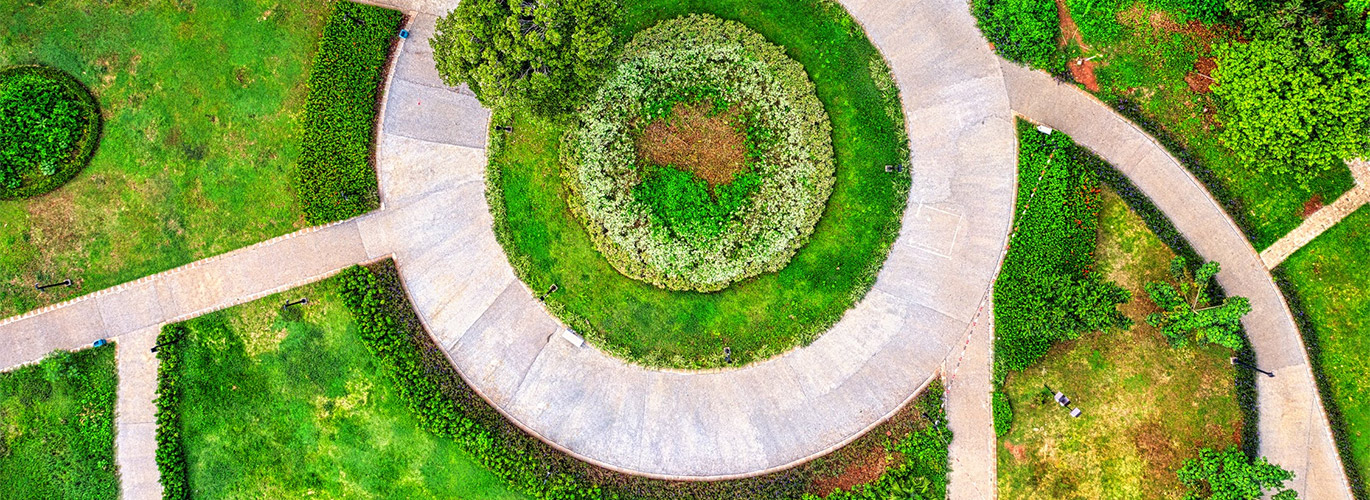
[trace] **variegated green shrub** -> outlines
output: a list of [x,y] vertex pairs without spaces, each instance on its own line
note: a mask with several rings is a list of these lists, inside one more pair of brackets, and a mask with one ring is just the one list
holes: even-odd
[[[562,140],[562,162],[573,208],[587,228],[600,252],[624,275],[674,290],[718,291],[739,280],[783,268],[812,232],[832,190],[834,169],[831,124],[803,67],[786,55],[784,50],[741,24],[706,15],[691,15],[668,20],[638,33],[624,48],[614,72],[578,115],[579,125]],[[639,161],[633,140],[646,124],[676,103],[698,99],[702,96],[739,110],[746,118],[748,157],[747,174],[708,193],[716,199],[726,194],[731,198],[707,230],[691,230],[704,224],[674,225],[646,195],[660,196],[660,188],[644,184],[659,167]],[[688,181],[668,184],[688,189]]]

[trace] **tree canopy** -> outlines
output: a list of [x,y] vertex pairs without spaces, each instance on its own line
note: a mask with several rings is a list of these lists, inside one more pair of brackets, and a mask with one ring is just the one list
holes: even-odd
[[1146,288],[1151,298],[1164,311],[1151,314],[1147,318],[1148,324],[1160,328],[1172,345],[1185,346],[1191,339],[1222,345],[1235,351],[1243,349],[1244,343],[1240,333],[1240,318],[1252,310],[1249,301],[1243,297],[1230,298],[1219,304],[1205,307],[1208,301],[1208,289],[1212,279],[1220,270],[1217,262],[1204,263],[1190,275],[1184,257],[1176,257],[1170,266],[1177,283],[1156,282],[1148,283]]
[[1269,462],[1263,457],[1253,461],[1235,447],[1222,452],[1204,448],[1198,458],[1187,460],[1177,472],[1178,479],[1191,489],[1185,499],[1238,500],[1253,500],[1261,498],[1266,490],[1279,491],[1270,498],[1277,500],[1295,500],[1298,494],[1293,490],[1285,490],[1282,483],[1293,478],[1293,473]]
[[618,4],[613,0],[463,0],[452,13],[437,20],[435,36],[430,40],[438,73],[448,85],[468,84],[484,105],[494,107],[510,104],[524,105],[537,112],[549,114],[570,109],[579,101],[584,91],[594,85],[609,64],[614,45],[614,28],[621,16]]

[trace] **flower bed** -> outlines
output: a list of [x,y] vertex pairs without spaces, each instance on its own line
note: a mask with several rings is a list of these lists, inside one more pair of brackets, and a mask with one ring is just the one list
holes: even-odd
[[[572,194],[571,207],[581,218],[600,252],[624,275],[677,290],[717,291],[740,279],[783,268],[812,232],[832,191],[834,164],[829,120],[803,67],[785,55],[784,50],[741,24],[707,15],[691,15],[665,21],[636,35],[625,48],[615,72],[578,116],[579,125],[563,143],[566,183]],[[735,115],[733,125],[745,136],[746,164],[726,182],[712,185],[685,165],[656,165],[638,159],[637,137],[648,127],[685,107],[712,104],[713,113]]]
[[0,71],[0,199],[18,199],[42,194],[57,188],[73,177],[89,162],[99,140],[101,121],[98,103],[81,82],[59,70],[43,66],[17,66]]

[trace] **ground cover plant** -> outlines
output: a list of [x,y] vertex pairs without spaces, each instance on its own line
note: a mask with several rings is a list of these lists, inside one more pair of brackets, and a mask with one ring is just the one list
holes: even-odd
[[70,75],[49,67],[29,65],[0,70],[0,199],[22,198],[42,194],[57,188],[79,172],[90,159],[98,143],[101,122],[98,102],[82,84]]
[[1129,291],[1102,277],[1095,269],[1094,257],[1102,188],[1096,169],[1098,159],[1060,133],[1041,134],[1031,123],[1020,120],[1018,124],[1019,146],[1019,175],[1017,203],[1013,232],[1000,274],[994,284],[995,346],[995,376],[998,381],[1009,371],[1025,369],[1042,357],[1055,342],[1073,339],[1087,332],[1125,326],[1130,322],[1115,307],[1131,299]]
[[374,166],[374,140],[380,88],[392,48],[403,20],[403,14],[396,10],[349,2],[336,2],[323,29],[309,79],[309,91],[305,100],[297,189],[308,223],[319,224],[351,218],[379,207],[378,183]]
[[1063,59],[1055,50],[1055,43],[1060,34],[1055,5],[1049,0],[972,0],[971,6],[979,28],[994,47],[995,51],[1006,58],[1055,73],[1062,71]]
[[[1204,448],[1225,449],[1242,443],[1246,425],[1237,376],[1228,360],[1232,351],[1217,345],[1199,345],[1184,349],[1171,347],[1162,333],[1142,320],[1157,309],[1144,292],[1145,283],[1168,278],[1173,253],[1117,194],[1107,188],[1101,199],[1098,245],[1094,258],[1096,272],[1130,290],[1135,298],[1120,308],[1133,321],[1130,330],[1118,332],[1093,332],[1055,346],[1031,368],[1009,374],[1002,388],[1013,408],[1012,428],[1000,441],[998,452],[999,497],[1021,499],[1098,498],[1183,498],[1187,489],[1175,472]],[[1054,391],[1064,392],[1083,413],[1077,420],[1051,398]]]
[[[333,279],[166,327],[159,342],[173,342],[159,349],[158,458],[165,498],[245,498],[354,497],[523,499],[452,441],[433,434],[412,418],[403,386],[385,371],[385,360],[375,357],[362,337],[368,324],[355,320],[349,309],[343,282]],[[309,304],[282,311],[283,302],[300,297],[310,298]]]
[[63,498],[68,499],[115,499],[119,497],[119,486],[114,451],[114,416],[116,387],[115,348],[112,343],[101,347],[72,352],[57,351],[37,364],[22,367],[0,374],[0,486],[0,497],[19,499]]
[[1370,207],[1362,207],[1287,259],[1277,270],[1277,275],[1300,324],[1331,425],[1353,489],[1363,499],[1367,493],[1365,482],[1370,476],[1370,384],[1370,334],[1370,286],[1364,277],[1370,276]]
[[1292,500],[1298,498],[1297,491],[1283,488],[1283,483],[1293,478],[1293,473],[1267,461],[1264,457],[1253,460],[1238,448],[1234,447],[1222,452],[1206,449],[1200,451],[1199,457],[1187,460],[1177,472],[1179,479],[1190,489],[1187,499],[1260,499],[1269,494],[1272,500]]
[[[1209,0],[1066,0],[1059,38],[1036,37],[1036,51],[1050,50],[1062,62],[1059,72],[1070,77],[1152,134],[1187,166],[1223,204],[1257,249],[1263,249],[1294,228],[1312,211],[1354,186],[1348,169],[1338,164],[1302,179],[1270,169],[1261,169],[1238,154],[1246,143],[1224,132],[1230,120],[1219,115],[1225,108],[1215,92],[1217,48],[1248,38],[1224,2]],[[1014,30],[1048,30],[1046,18],[1000,15]],[[1293,118],[1267,119],[1262,117],[1251,123],[1310,124],[1314,122]],[[1036,7],[1016,7],[1053,12],[1052,0],[1027,0]],[[1046,69],[1054,68],[1001,50],[1005,57]],[[986,26],[986,17],[980,16],[982,30],[993,43],[1001,32]],[[1304,78],[1291,88],[1309,89],[1308,98],[1319,83]],[[1285,80],[1264,76],[1249,83],[1256,87]],[[1275,106],[1252,106],[1252,115],[1274,112]],[[1354,108],[1346,108],[1326,117],[1346,117]],[[1241,92],[1252,97],[1264,94],[1254,92]],[[977,6],[999,4],[977,1]],[[1249,2],[1255,7],[1266,3]]]
[[[0,41],[0,67],[41,62],[72,75],[99,97],[104,124],[99,147],[82,173],[48,195],[0,204],[0,318],[151,274],[286,233],[306,226],[293,183],[300,152],[298,115],[303,107],[307,77],[330,2],[255,2],[240,0],[200,0],[190,4],[167,2],[131,6],[126,2],[83,0],[48,2],[0,0],[0,18],[6,19]],[[33,284],[59,281],[71,277],[76,285],[37,292]]]
[[[743,25],[703,14],[666,20],[634,35],[623,51],[612,74],[577,114],[578,124],[563,143],[563,169],[571,208],[582,221],[600,253],[623,275],[674,290],[718,291],[737,281],[782,269],[807,239],[821,215],[833,184],[831,126],[804,69],[775,45]],[[712,107],[707,113],[732,115],[734,133],[740,136],[741,164],[719,172],[719,167],[685,162],[660,164],[638,156],[638,151],[656,146],[642,141],[647,129],[673,118],[681,129],[680,107]],[[709,138],[685,146],[689,151],[710,149]]]
[[898,230],[907,197],[908,173],[884,173],[883,165],[907,163],[908,153],[897,89],[881,57],[852,18],[835,3],[823,1],[653,1],[625,3],[621,39],[661,21],[697,12],[741,22],[785,49],[788,56],[803,65],[832,124],[835,178],[827,209],[810,238],[782,270],[737,283],[724,290],[707,294],[666,290],[620,275],[596,249],[588,233],[569,212],[557,154],[563,134],[572,124],[570,117],[543,117],[515,110],[495,110],[495,123],[513,125],[513,133],[493,132],[487,190],[498,236],[517,273],[532,289],[543,291],[557,284],[557,291],[545,296],[549,309],[599,347],[641,364],[678,367],[707,367],[724,365],[723,347],[730,347],[734,363],[749,363],[812,340],[834,322],[869,289]]

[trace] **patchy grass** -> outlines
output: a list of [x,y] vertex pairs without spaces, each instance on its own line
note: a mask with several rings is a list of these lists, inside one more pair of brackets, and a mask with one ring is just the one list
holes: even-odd
[[[1210,54],[1215,43],[1235,39],[1238,30],[1220,25],[1203,25],[1197,21],[1179,22],[1174,15],[1141,2],[1123,2],[1116,15],[1121,30],[1117,36],[1088,38],[1089,48],[1074,45],[1060,50],[1078,52],[1081,58],[1093,58],[1098,88],[1097,95],[1143,125],[1176,153],[1224,204],[1258,250],[1267,247],[1302,222],[1305,203],[1316,197],[1331,201],[1354,185],[1349,169],[1342,167],[1322,174],[1305,189],[1292,177],[1263,173],[1243,163],[1216,138],[1220,126],[1215,117],[1217,105],[1207,88],[1212,69]],[[1095,2],[1071,2],[1072,13],[1078,18],[1077,6]],[[1080,59],[1067,63],[1074,67]]]
[[[452,442],[427,432],[414,419],[391,379],[385,376],[357,336],[357,327],[338,293],[336,282],[330,280],[191,320],[186,338],[182,340],[181,419],[191,496],[257,498],[347,497],[503,499],[520,498]],[[310,305],[283,313],[280,304],[299,297],[309,297]]]
[[120,494],[114,452],[114,413],[117,382],[114,345],[73,352],[58,351],[39,363],[0,374],[0,497],[8,499],[116,499]]
[[[33,199],[0,203],[0,318],[80,295],[289,232],[305,225],[292,185],[299,152],[297,118],[303,107],[305,83],[324,17],[333,2],[242,0],[201,0],[194,2],[141,2],[0,0],[0,67],[37,61],[64,70],[89,87],[100,103],[104,120],[102,143],[86,169],[59,190]],[[73,278],[77,286],[36,293],[33,284]]]
[[[1222,449],[1241,441],[1242,415],[1236,400],[1230,350],[1213,347],[1171,349],[1160,332],[1145,324],[1144,316],[1155,309],[1142,287],[1148,281],[1166,278],[1172,253],[1114,193],[1106,190],[1101,211],[1096,262],[1101,273],[1133,292],[1133,300],[1120,308],[1135,322],[1130,331],[1096,332],[1056,346],[1033,367],[1009,375],[1003,389],[1012,402],[1014,414],[1011,431],[1001,441],[998,459],[999,497],[1019,499],[1096,498],[1181,498],[1183,490],[1174,473],[1185,459],[1196,457],[1202,447]],[[1066,393],[1084,413],[1075,420],[1044,392],[1043,386]]]
[[1341,452],[1354,486],[1362,496],[1366,495],[1365,479],[1370,478],[1370,382],[1370,310],[1370,217],[1370,207],[1362,207],[1287,259],[1278,270],[1286,282],[1284,288],[1293,308],[1298,314],[1313,365]]
[[653,0],[624,3],[626,20],[621,38],[663,20],[697,12],[740,21],[788,50],[787,54],[805,67],[832,122],[836,168],[834,190],[811,238],[783,270],[758,276],[712,294],[670,291],[620,275],[596,249],[582,225],[567,210],[557,153],[565,122],[522,115],[511,116],[515,132],[493,137],[490,184],[498,234],[517,271],[529,286],[540,292],[559,286],[547,299],[550,309],[601,347],[642,364],[678,367],[714,367],[724,364],[723,347],[731,347],[733,363],[748,363],[811,341],[839,319],[870,287],[897,232],[907,196],[908,174],[884,174],[882,165],[905,163],[908,154],[896,89],[881,72],[883,61],[858,26],[837,4],[824,1],[744,0],[704,1]]

